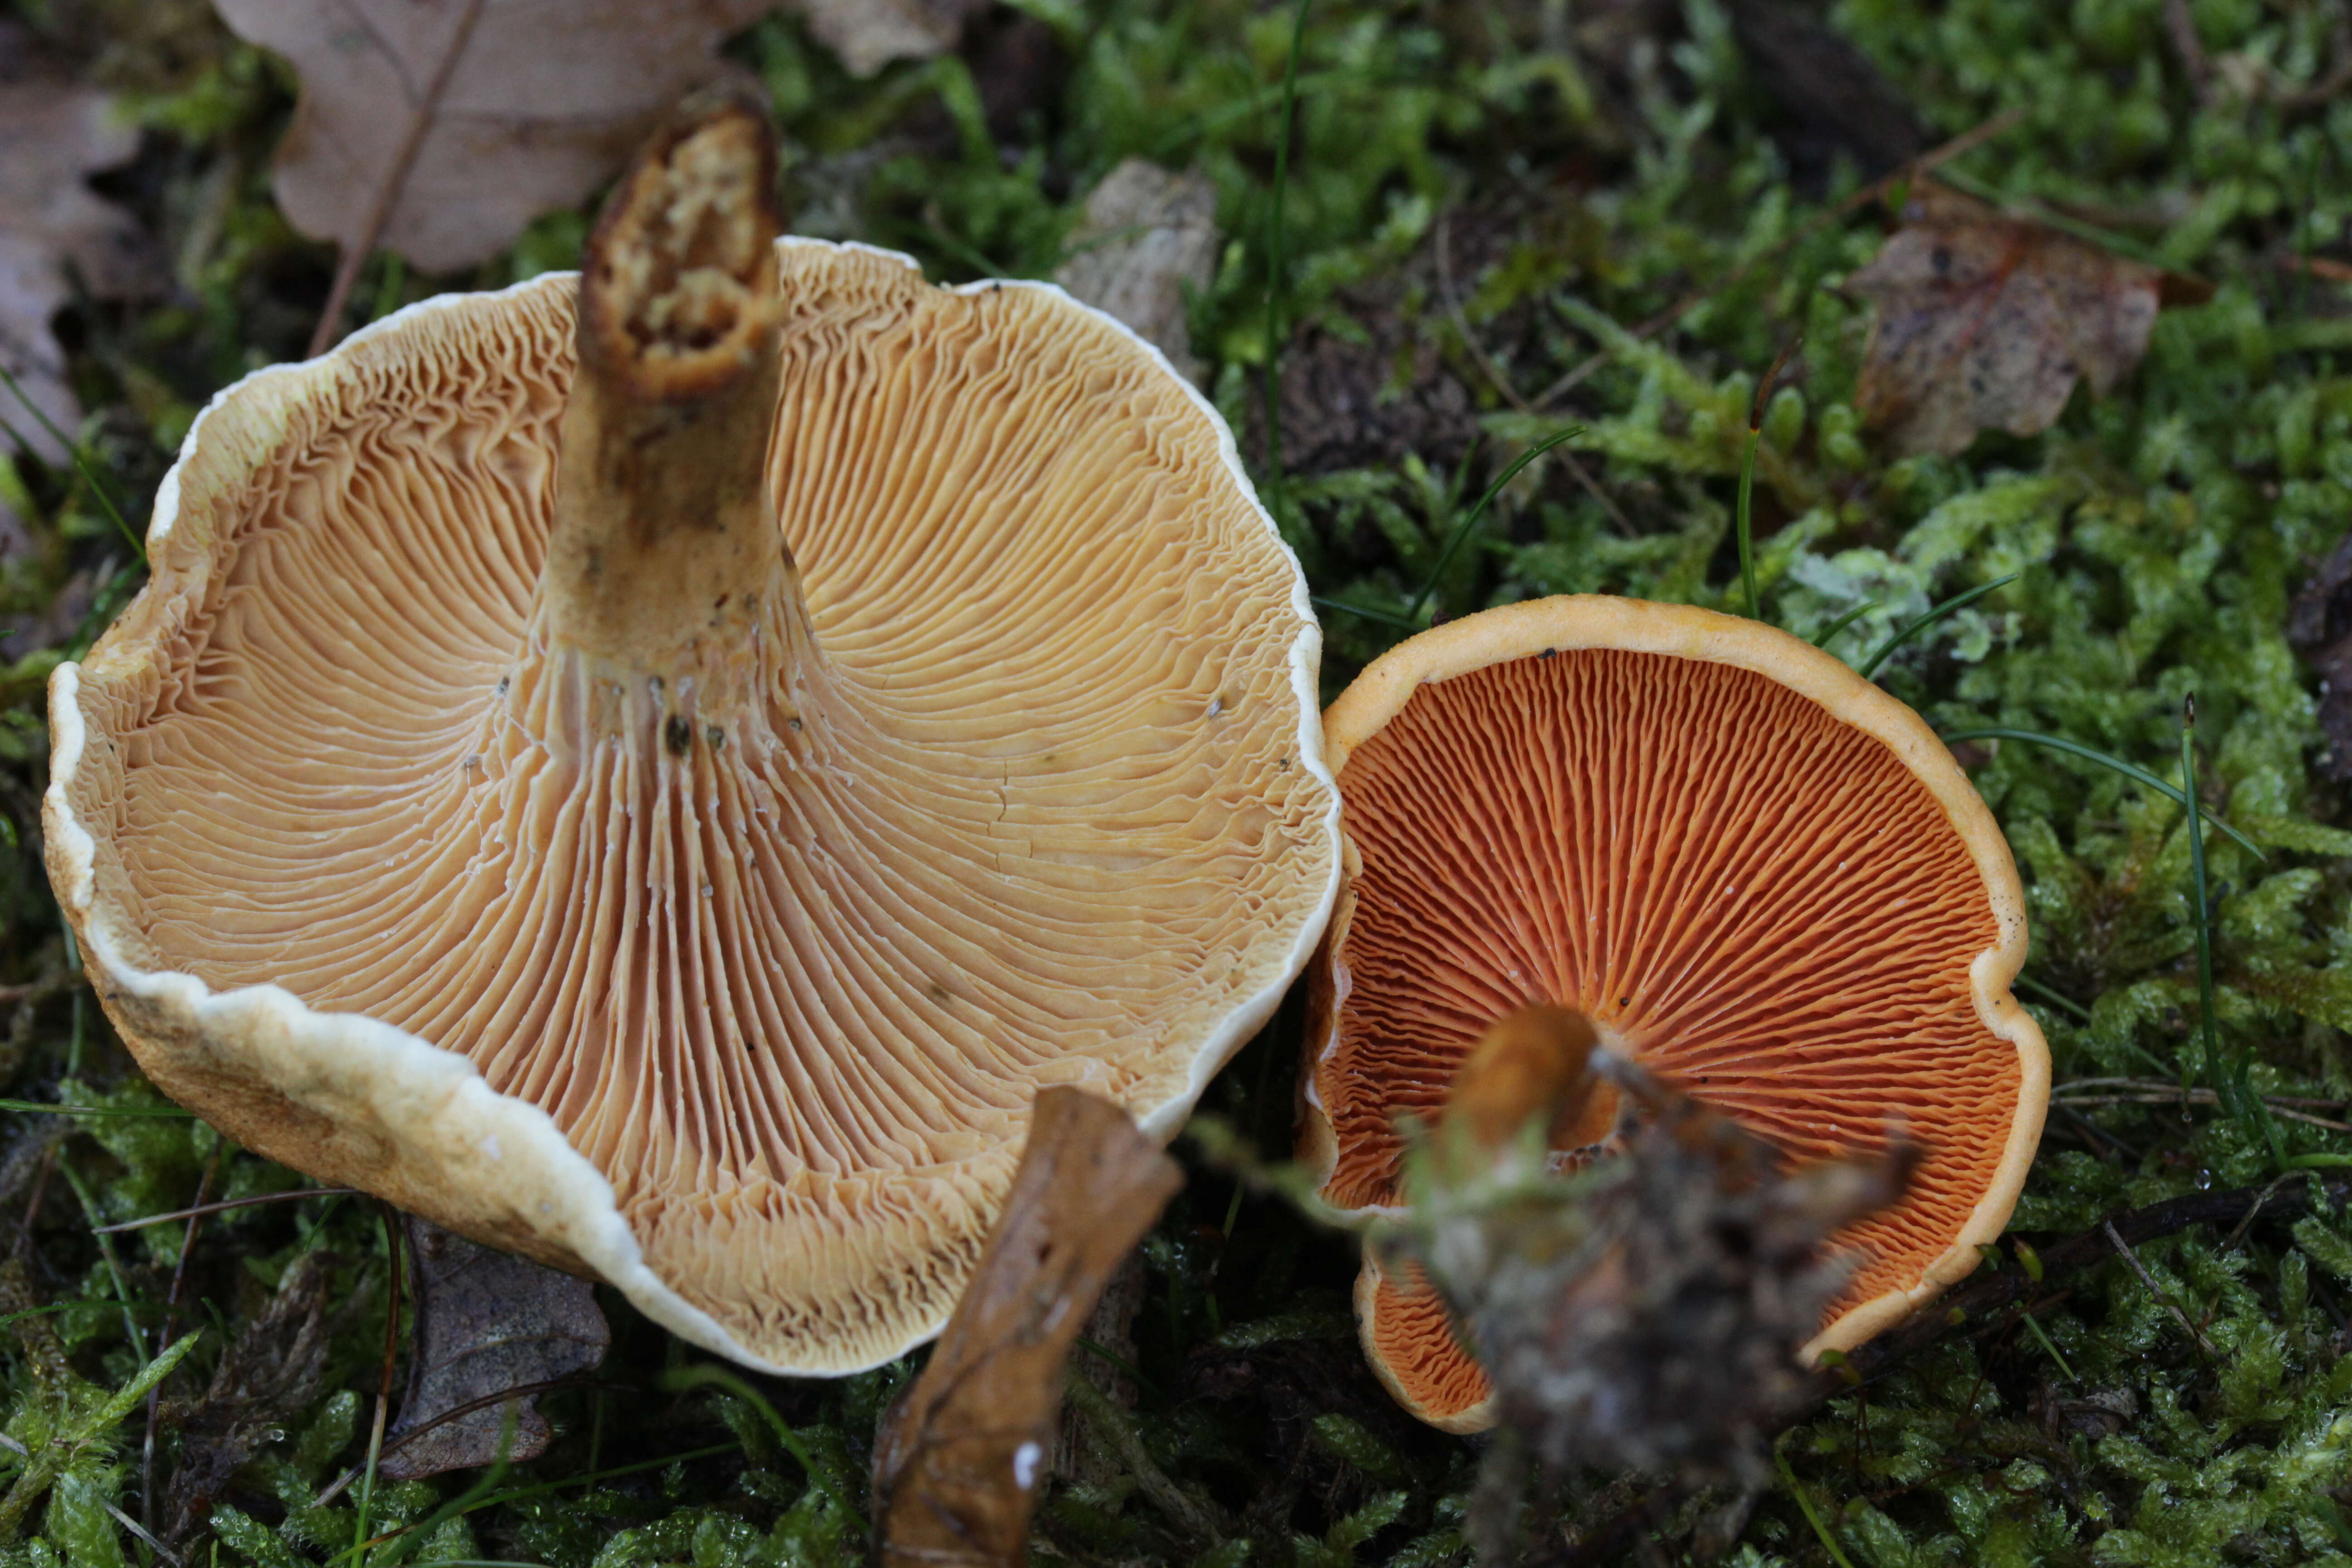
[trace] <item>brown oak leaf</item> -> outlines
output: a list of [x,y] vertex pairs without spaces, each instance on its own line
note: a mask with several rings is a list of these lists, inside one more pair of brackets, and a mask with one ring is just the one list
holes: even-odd
[[1986,427],[2030,437],[2055,422],[2079,379],[2103,396],[2139,363],[2166,291],[2194,284],[2039,224],[2007,216],[1984,203],[1923,181],[1904,207],[1903,226],[1871,263],[1848,277],[1844,291],[1877,305],[1855,400],[1866,422],[1886,428],[1891,447],[1900,453],[1958,454]]
[[1030,1515],[1047,1473],[1063,1394],[1065,1362],[1110,1278],[1182,1182],[1180,1169],[1116,1105],[1077,1089],[1053,1086],[1037,1094],[1029,1137],[1005,1205],[961,1299],[924,1371],[887,1415],[874,1446],[873,1486],[883,1568],[962,1563],[967,1568],[1012,1568],[1024,1561]]
[[551,1428],[533,1405],[532,1390],[598,1366],[610,1345],[610,1332],[588,1281],[483,1247],[411,1216],[405,1222],[415,1305],[415,1353],[400,1415],[388,1433],[379,1473],[402,1481],[455,1469],[536,1458],[551,1441]]
[[[37,79],[0,84],[0,361],[52,424],[70,434],[81,413],[66,378],[65,357],[51,331],[52,317],[72,299],[72,276],[96,299],[124,298],[143,291],[152,275],[152,255],[136,220],[88,188],[87,176],[126,162],[138,150],[138,132],[116,113],[110,95],[59,82]],[[15,397],[0,388],[0,416],[45,461],[61,462],[67,454]],[[0,432],[0,453],[13,444]]]
[[365,237],[375,204],[397,182],[379,243],[428,273],[476,266],[506,247],[536,216],[581,202],[604,182],[681,97],[735,70],[715,53],[720,42],[773,8],[773,0],[482,0],[404,176],[399,164],[418,113],[467,16],[469,0],[215,0],[221,16],[242,38],[286,56],[302,79],[295,116],[277,152],[273,190],[287,218],[304,235],[352,246]]

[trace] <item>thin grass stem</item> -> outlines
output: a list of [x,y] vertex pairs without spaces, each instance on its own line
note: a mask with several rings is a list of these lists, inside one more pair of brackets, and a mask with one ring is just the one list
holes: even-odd
[[1836,637],[1877,605],[1875,601],[1868,601],[1851,609],[1813,638],[1813,646],[1825,649]]
[[369,1543],[369,1523],[386,1426],[397,1350],[401,1307],[401,1277],[403,1252],[391,1205],[383,1204],[380,1210],[386,1243],[388,1290],[387,1313],[379,1391],[375,1401],[365,1461],[356,1500],[352,1558],[357,1568],[364,1568]]
[[2251,1042],[2242,1045],[2229,1063],[2222,1061],[2212,968],[2210,900],[2194,752],[2195,702],[2193,693],[2185,700],[2180,740],[2181,778],[2190,850],[2192,908],[2196,925],[2200,1025],[2208,1072],[2219,1099],[2235,1119],[2259,1131],[2268,1144],[2275,1163],[2284,1167],[2286,1158],[2283,1136],[2268,1105],[2252,1089],[2251,1082]]
[[1286,277],[1284,246],[1284,215],[1289,168],[1288,157],[1297,94],[1297,74],[1309,0],[1297,0],[1294,14],[1290,46],[1286,64],[1276,154],[1276,169],[1269,221],[1265,362],[1263,390],[1265,405],[1267,475],[1270,488],[1280,495],[1285,489],[1280,439],[1279,361],[1286,303]]
[[2188,698],[2180,741],[2181,796],[2185,807],[2190,853],[2192,910],[2196,926],[2199,992],[2200,1006],[2200,1029],[2205,1049],[2206,1068],[2221,1098],[2235,1115],[2243,1111],[2234,1101],[2233,1085],[2226,1082],[2215,1018],[2206,874],[2193,747],[2194,696]]
[[744,1379],[731,1371],[704,1362],[672,1370],[662,1378],[662,1386],[672,1392],[684,1392],[697,1387],[711,1386],[740,1398],[755,1408],[774,1431],[782,1446],[803,1469],[813,1483],[823,1490],[863,1530],[866,1524],[857,1508],[835,1487],[831,1477],[819,1467],[812,1452],[765,1397]]
[[1419,616],[1434,592],[1444,571],[1496,497],[1522,469],[1549,449],[1584,433],[1584,426],[1573,426],[1555,433],[1531,447],[1507,466],[1455,528],[1407,611],[1407,619],[1418,627]]
[[[82,444],[68,438],[34,401],[4,364],[0,364],[0,381],[56,441],[63,448],[101,507],[125,538],[142,564],[147,560],[145,547],[85,458]],[[11,437],[27,450],[30,445],[7,426]]]
[[0,1110],[38,1114],[145,1119],[188,1119],[194,1113],[177,1107],[139,1108],[84,1107],[0,1098]]
[[297,1189],[208,1203],[187,1208],[97,1227],[95,1234],[110,1235],[263,1205],[320,1197],[352,1195],[360,1190],[345,1186]]
[[2012,983],[2018,989],[2028,991],[2045,1003],[2071,1014],[2083,1023],[2090,1023],[2094,1017],[2091,1010],[2046,984],[2020,973]]
[[2058,1349],[2046,1334],[2032,1313],[2027,1312],[2022,1315],[2022,1321],[2028,1331],[2055,1363],[2063,1375],[2071,1382],[2079,1380],[2076,1373]]
[[1854,1568],[1853,1564],[1832,1536],[1808,1490],[1798,1478],[1786,1458],[1782,1444],[1775,1443],[1773,1450],[1774,1459],[1784,1485],[1797,1502],[1804,1517],[1837,1568]]
[[1942,602],[1895,632],[1856,671],[1865,679],[1871,679],[1887,658],[1910,638],[1953,614],[1991,593],[2018,580],[2021,574],[2011,573]]
[[1310,601],[1320,608],[1349,613],[1409,631],[1421,630],[1417,623],[1389,612],[1315,595]]
[[1753,477],[1756,452],[1760,441],[1760,429],[1750,427],[1745,447],[1737,497],[1736,529],[1741,574],[1748,618],[1760,620],[1760,600],[1754,563],[1751,510]]
[[[2158,776],[2083,743],[2031,731],[2007,727],[1990,727],[1942,732],[1939,737],[1948,744],[1981,740],[2003,740],[2041,746],[2066,752],[2095,763],[2157,791],[2178,805],[2186,805],[2181,789]],[[2262,850],[2243,834],[2219,818],[2210,818],[2211,825],[2261,859],[2267,860]]]
[[[142,1362],[149,1359],[145,1338],[133,1317],[134,1302],[110,1237],[100,1235],[97,1238],[104,1265],[121,1310],[127,1339]],[[68,1159],[59,1159],[58,1165],[79,1199],[86,1219],[95,1230],[100,1219],[96,1202],[85,1180]]]

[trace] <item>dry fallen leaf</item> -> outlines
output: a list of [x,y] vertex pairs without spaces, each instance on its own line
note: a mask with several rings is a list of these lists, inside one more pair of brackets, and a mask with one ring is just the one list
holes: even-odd
[[1218,253],[1215,186],[1198,174],[1178,174],[1136,157],[1118,164],[1087,197],[1080,226],[1070,236],[1071,257],[1055,272],[1055,280],[1076,299],[1107,311],[1161,350],[1178,373],[1197,383],[1202,367],[1191,350],[1185,284],[1204,291],[1213,280]]
[[378,242],[426,272],[446,272],[480,263],[507,247],[534,216],[579,203],[607,179],[681,96],[735,70],[715,53],[719,43],[773,8],[773,0],[484,0],[404,174],[401,157],[424,100],[466,17],[469,0],[215,0],[223,19],[243,38],[285,56],[299,73],[303,90],[276,157],[274,192],[288,219],[304,235],[352,246],[366,239],[373,208],[396,181]]
[[866,77],[895,59],[929,58],[956,47],[968,16],[986,7],[990,0],[797,0],[796,7],[805,17],[812,35],[837,55],[853,76]]
[[316,1251],[302,1255],[289,1267],[267,1307],[246,1326],[228,1348],[202,1397],[164,1403],[159,1425],[180,1435],[177,1462],[168,1483],[168,1543],[184,1542],[206,1522],[235,1471],[266,1446],[284,1436],[284,1427],[317,1396],[331,1347],[327,1300],[335,1260],[330,1254]]
[[2052,426],[2080,378],[2103,396],[2139,363],[2166,289],[2192,283],[2032,222],[2005,216],[1985,204],[1923,181],[1904,208],[1904,225],[1871,263],[1848,277],[1844,291],[1877,304],[1855,400],[1867,423],[1885,427],[1895,452],[1957,455],[1985,427],[2029,437]]
[[1109,1279],[1182,1182],[1179,1168],[1112,1103],[1078,1089],[1054,1086],[1036,1097],[1029,1139],[1005,1205],[962,1298],[920,1376],[891,1410],[876,1439],[873,1475],[882,1568],[948,1564],[1006,1568],[1024,1562],[1030,1516],[1047,1469],[1063,1394],[1064,1363]]
[[[69,269],[94,298],[121,298],[142,291],[152,273],[152,257],[133,217],[90,191],[86,177],[127,161],[138,150],[138,132],[116,114],[109,95],[66,84],[36,79],[0,85],[0,364],[4,364],[50,421],[69,435],[79,422],[80,410],[66,380],[64,356],[51,331],[51,319],[72,297]],[[67,452],[0,386],[0,415],[46,462],[60,462]],[[13,444],[0,432],[0,453]]]
[[528,1393],[499,1398],[594,1368],[609,1348],[610,1334],[589,1282],[467,1240],[412,1216],[405,1219],[417,1346],[400,1415],[390,1429],[379,1473],[396,1480],[424,1478],[457,1468],[533,1458],[545,1450],[552,1433]]

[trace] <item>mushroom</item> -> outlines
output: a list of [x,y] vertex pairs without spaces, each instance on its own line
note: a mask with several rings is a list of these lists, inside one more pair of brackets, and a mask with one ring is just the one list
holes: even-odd
[[668,1329],[757,1368],[842,1374],[896,1357],[944,1322],[1006,1192],[1040,1086],[1077,1084],[1117,1102],[1163,1141],[1307,962],[1337,886],[1338,809],[1314,711],[1319,639],[1297,564],[1252,492],[1225,426],[1148,343],[1047,285],[928,286],[904,256],[773,237],[773,149],[755,111],[730,104],[672,125],[624,179],[591,237],[586,271],[411,307],[312,363],[260,371],[221,395],[194,426],[155,505],[150,585],[87,658],[55,676],[47,863],[105,1008],[153,1081],[245,1145],[326,1180],[360,1186],[469,1237],[610,1280]]
[[[1796,1164],[1884,1146],[1892,1123],[1925,1152],[1903,1201],[1839,1233],[1859,1265],[1804,1353],[1850,1348],[1899,1320],[1969,1270],[2006,1224],[2035,1149],[2049,1094],[2047,1046],[2009,989],[2027,952],[2023,897],[2006,841],[1951,755],[1916,714],[1827,654],[1762,624],[1690,607],[1580,595],[1494,608],[1412,637],[1370,665],[1325,713],[1327,751],[1345,796],[1349,873],[1311,977],[1300,1148],[1329,1204],[1360,1212],[1397,1205],[1403,1116],[1434,1120],[1465,1055],[1495,1021],[1535,1001],[1576,1009],[1604,1045],[1758,1133]],[[1356,1289],[1361,1338],[1372,1364],[1401,1403],[1426,1422],[1460,1432],[1491,1423],[1490,1391],[1434,1293],[1368,1262]],[[1621,1110],[1605,1088],[1551,1137],[1569,1161],[1594,1157]]]

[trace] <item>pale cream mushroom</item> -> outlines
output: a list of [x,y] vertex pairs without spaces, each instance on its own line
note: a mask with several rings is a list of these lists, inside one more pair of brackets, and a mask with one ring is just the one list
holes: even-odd
[[1117,1101],[1163,1139],[1279,998],[1318,940],[1337,880],[1337,806],[1314,710],[1319,640],[1298,568],[1244,478],[1225,426],[1147,343],[1047,286],[929,287],[907,258],[861,247],[770,240],[764,132],[740,110],[675,127],[625,181],[592,240],[590,271],[415,306],[312,363],[257,373],[215,400],[157,499],[151,585],[88,658],[55,679],[48,865],[107,1010],[156,1083],[247,1146],[493,1243],[604,1277],[686,1338],[773,1371],[842,1373],[896,1356],[945,1321],[1006,1189],[1039,1086],[1079,1083]]

